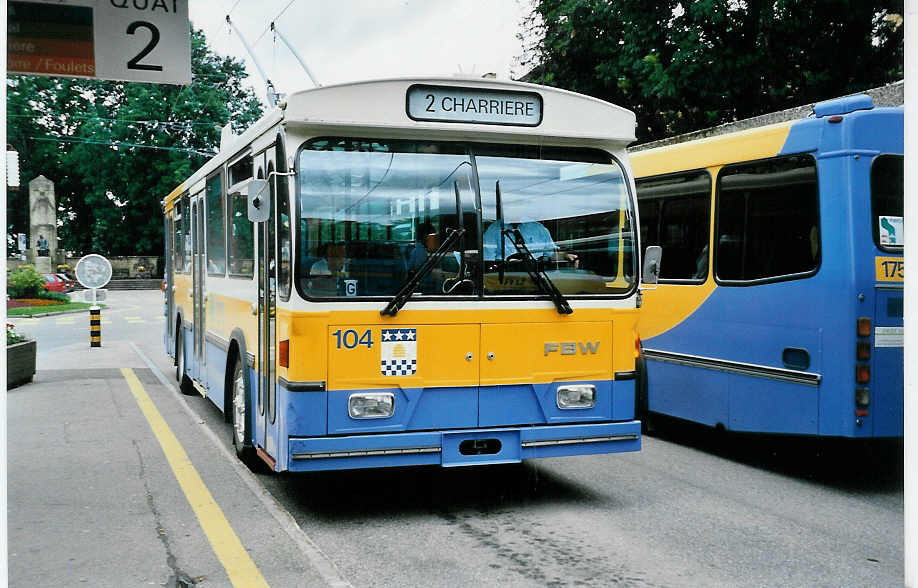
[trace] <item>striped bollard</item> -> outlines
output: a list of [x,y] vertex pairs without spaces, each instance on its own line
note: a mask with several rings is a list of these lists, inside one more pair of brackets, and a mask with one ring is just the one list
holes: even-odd
[[90,344],[91,348],[96,347],[101,347],[101,308],[94,306],[89,309],[90,315]]

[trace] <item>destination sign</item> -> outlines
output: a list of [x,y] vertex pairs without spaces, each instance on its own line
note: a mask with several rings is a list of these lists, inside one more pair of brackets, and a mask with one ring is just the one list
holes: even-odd
[[412,120],[426,121],[525,126],[538,126],[541,122],[543,113],[541,96],[533,92],[518,92],[480,88],[422,85],[412,85],[407,92],[407,113]]

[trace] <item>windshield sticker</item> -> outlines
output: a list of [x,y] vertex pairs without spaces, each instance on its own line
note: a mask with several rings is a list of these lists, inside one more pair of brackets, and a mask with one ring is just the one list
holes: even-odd
[[879,236],[881,245],[904,245],[903,226],[904,228],[903,217],[899,216],[879,216]]
[[415,328],[401,328],[399,329],[381,329],[381,335],[382,339],[380,347],[381,351],[381,372],[383,376],[407,376],[414,375],[417,370],[417,334]]

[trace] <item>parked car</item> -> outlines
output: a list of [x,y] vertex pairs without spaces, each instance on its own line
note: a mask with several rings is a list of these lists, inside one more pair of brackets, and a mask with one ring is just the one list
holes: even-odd
[[67,283],[67,288],[66,292],[72,292],[75,287],[75,281],[63,273],[57,273],[56,275]]
[[64,293],[69,292],[72,288],[68,289],[68,282],[61,278],[56,274],[43,274],[45,282],[44,287],[47,291]]

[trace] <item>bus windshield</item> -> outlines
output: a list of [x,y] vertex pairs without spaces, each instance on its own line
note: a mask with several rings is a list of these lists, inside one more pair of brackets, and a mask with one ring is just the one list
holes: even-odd
[[[297,287],[304,298],[392,297],[457,228],[465,231],[414,288],[415,296],[545,296],[531,273],[542,272],[563,295],[626,295],[634,288],[633,212],[622,167],[606,153],[599,150],[344,138],[325,138],[306,141],[298,155]],[[514,244],[514,236],[521,236],[528,254]]]

